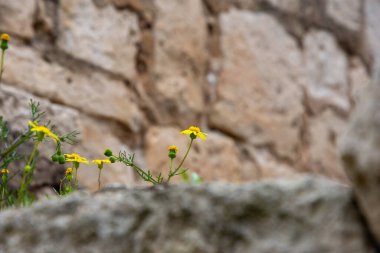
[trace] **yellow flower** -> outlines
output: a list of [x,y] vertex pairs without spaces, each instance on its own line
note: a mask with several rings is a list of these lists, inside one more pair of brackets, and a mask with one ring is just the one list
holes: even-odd
[[40,126],[33,122],[29,121],[29,123],[28,123],[31,127],[31,132],[35,132],[42,133],[43,135],[43,137],[48,136],[52,138],[57,141],[59,141],[59,137],[53,133],[52,133],[50,129],[44,126]]
[[66,172],[66,175],[70,174],[71,175],[73,171],[73,169],[71,168],[67,168],[65,174]]
[[[94,163],[98,165],[98,169],[101,170],[103,167],[103,163],[110,163],[112,162],[108,159],[103,159],[105,160],[92,160],[92,163]],[[100,171],[98,172],[100,173]],[[100,174],[99,175],[100,178]]]
[[10,40],[10,36],[8,34],[4,33],[3,33],[0,38],[2,40],[9,41]]
[[187,129],[182,131],[181,134],[185,134],[190,136],[193,139],[195,139],[198,135],[201,139],[206,140],[207,133],[201,132],[200,128],[195,126],[192,126]]
[[97,165],[102,165],[104,163],[110,163],[112,162],[108,159],[103,159],[105,160],[92,160],[92,163],[99,164]]
[[3,174],[9,174],[9,170],[7,169],[2,169],[1,172]]
[[178,152],[178,148],[174,145],[172,145],[168,147],[168,151],[170,152],[171,151],[177,153]]
[[75,162],[88,164],[89,163],[87,159],[83,157],[82,158],[79,154],[73,153],[71,154],[64,154],[65,157],[67,162]]

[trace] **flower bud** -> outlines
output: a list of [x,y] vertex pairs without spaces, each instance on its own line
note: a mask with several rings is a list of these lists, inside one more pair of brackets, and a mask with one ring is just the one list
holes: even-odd
[[53,162],[57,162],[59,158],[59,155],[58,154],[54,154],[54,156],[53,154],[51,158]]
[[169,146],[168,150],[169,152],[168,154],[169,158],[173,159],[175,158],[178,151],[178,148],[176,146],[172,145],[173,146]]
[[32,167],[30,165],[26,165],[24,168],[24,171],[27,173],[31,171]]
[[114,154],[112,152],[110,149],[106,149],[104,153],[105,156],[110,157]]
[[112,157],[109,158],[109,159],[111,163],[115,163],[116,162],[116,158]]
[[67,168],[65,172],[67,180],[70,182],[72,181],[73,176],[72,175],[73,169],[71,168]]
[[7,182],[8,178],[9,170],[7,169],[3,169],[1,170],[2,178],[2,182]]
[[63,155],[59,155],[58,158],[58,163],[61,164],[65,164],[65,160],[66,161],[64,156]]
[[4,50],[8,49],[8,43],[10,39],[10,36],[7,34],[5,33],[0,36],[1,42],[0,47],[3,51]]

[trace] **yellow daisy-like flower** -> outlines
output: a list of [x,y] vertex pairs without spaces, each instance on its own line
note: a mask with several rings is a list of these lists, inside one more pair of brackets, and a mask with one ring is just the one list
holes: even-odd
[[71,175],[73,171],[73,169],[71,168],[67,168],[65,174],[66,172],[66,175],[70,174]]
[[9,174],[9,170],[7,169],[2,169],[1,172],[3,174]]
[[0,38],[1,40],[10,41],[10,36],[8,34],[4,33],[3,33]]
[[102,165],[104,163],[110,163],[112,162],[108,159],[103,159],[105,160],[92,160],[92,163],[99,164],[97,165]]
[[29,121],[28,123],[31,127],[31,131],[33,132],[42,133],[43,135],[43,137],[48,136],[52,138],[57,141],[59,141],[60,140],[58,136],[53,133],[52,133],[50,129],[44,126],[40,126],[33,122]]
[[92,160],[92,163],[94,163],[98,165],[99,170],[101,170],[103,167],[103,163],[110,163],[112,162],[108,159],[105,159],[101,160]]
[[193,139],[195,139],[198,135],[201,139],[206,140],[207,133],[201,132],[200,128],[195,126],[192,126],[187,129],[182,131],[181,134],[185,134],[190,136]]
[[79,154],[73,153],[71,154],[64,154],[65,157],[67,162],[75,162],[87,164],[89,163],[87,159],[83,157],[82,158]]
[[177,153],[178,152],[178,148],[174,145],[172,145],[168,147],[168,151],[171,151]]

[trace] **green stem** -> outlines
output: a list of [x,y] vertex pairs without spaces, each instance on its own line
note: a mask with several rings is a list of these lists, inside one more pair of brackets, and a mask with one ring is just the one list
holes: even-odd
[[2,76],[4,69],[4,59],[5,51],[6,50],[2,49],[1,61],[0,66],[0,84],[2,80]]
[[74,177],[75,175],[74,182],[74,189],[78,188],[77,187],[78,181],[77,179],[78,171],[79,167],[78,169],[77,167],[73,165],[73,166],[75,169],[75,173]]
[[30,165],[33,160],[34,157],[37,150],[38,146],[40,142],[38,141],[37,140],[34,146],[33,150],[29,158],[27,165]]
[[189,144],[186,152],[185,155],[182,160],[178,166],[173,172],[169,174],[167,182],[169,182],[171,177],[175,176],[183,164],[187,157],[191,148],[194,138],[193,140],[192,138]]
[[[27,178],[28,174],[32,174],[32,171],[27,171],[29,172],[24,171],[20,186],[19,195],[19,201],[22,201],[25,206],[26,204],[26,198],[25,198],[28,185],[29,187],[29,182],[32,180],[27,180]],[[26,166],[30,166],[33,160],[37,150],[38,146],[40,142],[38,141],[36,141],[32,152],[26,165]]]
[[173,158],[170,158],[170,162],[169,175],[173,174],[172,173],[172,170]]
[[101,173],[102,169],[99,169],[98,178],[98,192],[100,189],[101,183],[100,179],[101,177]]
[[147,174],[145,171],[134,164],[131,164],[124,162],[126,165],[131,167],[137,171],[143,179],[150,182],[154,184],[158,184],[158,182]]
[[21,136],[21,137],[14,142],[10,147],[3,151],[0,155],[0,160],[7,156],[8,154],[12,152],[18,147],[25,142],[29,140],[32,133],[28,130],[27,132],[22,135]]

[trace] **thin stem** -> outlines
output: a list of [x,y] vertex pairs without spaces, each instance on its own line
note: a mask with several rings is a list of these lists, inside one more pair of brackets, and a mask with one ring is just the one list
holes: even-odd
[[101,173],[102,169],[99,169],[98,178],[98,192],[100,190],[101,182],[100,177],[101,179]]
[[194,139],[191,139],[190,144],[189,142],[188,148],[185,154],[185,155],[182,160],[178,166],[173,172],[169,174],[167,182],[169,182],[171,177],[175,176],[178,171],[181,167],[186,159],[188,155],[192,145]]
[[1,61],[0,66],[0,84],[2,80],[2,75],[4,71],[4,59],[5,51],[6,50],[2,49]]
[[32,152],[27,163],[27,165],[30,165],[34,157],[37,150],[38,146],[40,142],[38,141],[37,140],[35,144]]
[[62,192],[62,186],[63,182],[66,178],[66,175],[64,178],[60,180],[59,191],[59,195],[63,195]]
[[169,175],[173,174],[172,173],[172,170],[173,158],[170,158],[170,162]]
[[79,167],[78,169],[77,167],[73,165],[73,166],[75,169],[75,173],[74,177],[75,176],[74,181],[74,185],[75,189],[74,187],[75,190],[77,187],[78,182],[77,178],[78,172]]
[[[19,201],[22,201],[25,206],[26,204],[25,194],[30,181],[31,180],[27,180],[28,174],[32,174],[32,170],[27,172],[24,170],[23,176],[21,181],[19,193]],[[37,150],[38,146],[40,142],[38,141],[36,141],[32,152],[26,165],[26,166],[30,166],[33,160]]]
[[8,154],[12,152],[19,146],[25,142],[28,141],[31,135],[31,133],[28,129],[28,131],[22,135],[21,136],[21,137],[17,139],[14,143],[0,154],[0,160],[7,156]]
[[137,166],[133,164],[132,165],[131,167],[134,168],[134,169],[142,174],[144,179],[146,179],[146,181],[149,181],[153,183],[154,184],[158,184],[158,181],[157,181],[146,173],[146,172]]

